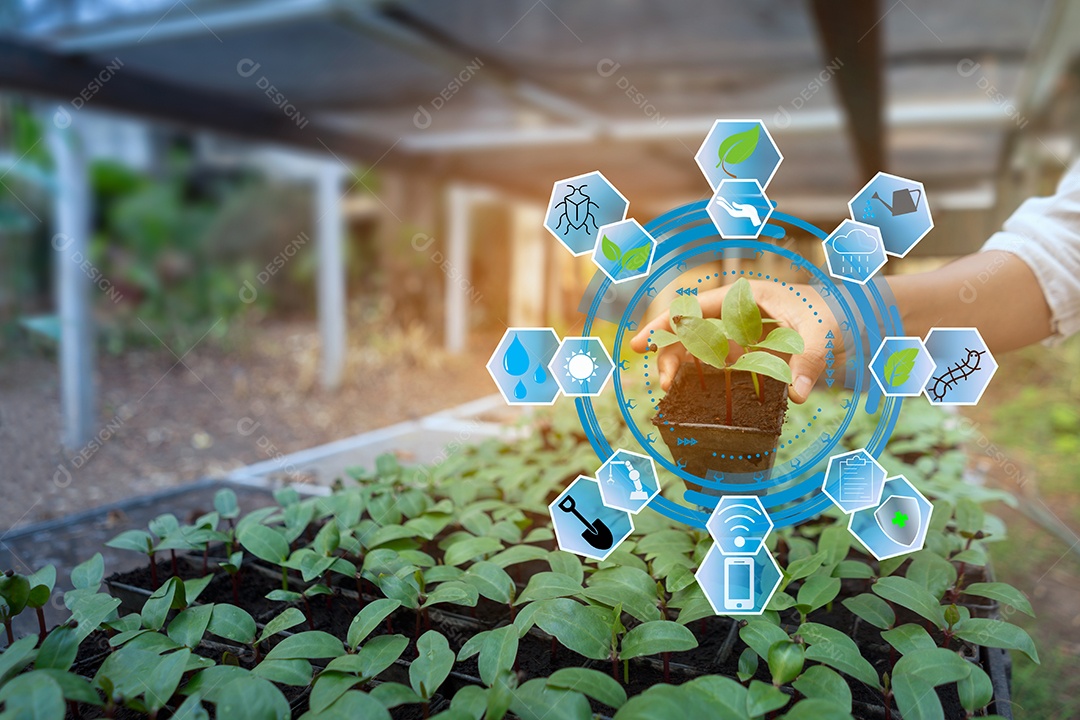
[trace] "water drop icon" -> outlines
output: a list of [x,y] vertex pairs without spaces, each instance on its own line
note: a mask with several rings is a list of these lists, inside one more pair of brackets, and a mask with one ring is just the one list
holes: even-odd
[[547,375],[542,365],[539,365],[536,370],[533,377],[534,381],[538,384],[543,384],[547,379]]
[[516,385],[514,389],[514,397],[519,400],[523,400],[527,394],[527,390],[525,386],[521,380]]
[[521,376],[526,373],[531,362],[527,351],[516,333],[512,342],[503,357],[502,362],[504,370],[512,376]]

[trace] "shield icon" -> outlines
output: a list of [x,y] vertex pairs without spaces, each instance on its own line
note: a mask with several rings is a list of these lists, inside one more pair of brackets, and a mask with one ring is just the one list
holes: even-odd
[[887,538],[900,545],[908,547],[914,544],[921,529],[922,521],[920,507],[917,498],[897,495],[892,495],[875,510],[874,515],[878,525]]

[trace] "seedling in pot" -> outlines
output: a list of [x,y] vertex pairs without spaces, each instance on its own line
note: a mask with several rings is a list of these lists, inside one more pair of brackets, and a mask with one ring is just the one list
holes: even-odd
[[[769,351],[800,355],[805,349],[804,341],[798,333],[790,328],[775,327],[762,339],[763,324],[778,321],[762,318],[747,279],[741,278],[730,287],[723,300],[721,318],[703,318],[700,305],[696,297],[689,295],[680,296],[671,303],[669,310],[670,323],[674,333],[659,328],[653,332],[651,349],[655,352],[658,348],[680,343],[692,357],[697,367],[701,388],[705,388],[702,361],[724,371],[726,392],[726,425],[733,424],[731,372],[742,370],[750,373],[759,401],[763,399],[759,375],[764,375],[789,385],[792,380],[790,368],[783,359]],[[727,363],[732,342],[744,351],[733,363]]]

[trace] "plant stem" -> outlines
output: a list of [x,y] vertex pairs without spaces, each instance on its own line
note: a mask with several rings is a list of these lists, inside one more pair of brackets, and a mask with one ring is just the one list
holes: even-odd
[[358,606],[361,611],[364,606],[363,596],[362,591],[362,580],[361,576],[358,572],[355,576],[355,584],[356,590],[358,597]]
[[755,390],[755,392],[758,398],[759,404],[763,404],[763,395],[761,386],[760,379],[757,373],[751,372],[751,376]]
[[170,548],[171,561],[171,565],[172,575],[175,577],[179,575],[178,570],[175,550]]
[[282,590],[289,591],[288,576],[288,568],[282,564],[281,568]]
[[10,619],[5,618],[3,621],[9,647],[10,647],[15,641],[11,624]]
[[154,590],[158,590],[159,586],[155,553],[151,552],[149,555],[151,572],[151,580]]
[[726,424],[731,427],[733,420],[733,403],[732,394],[731,371],[729,368],[725,368],[725,385],[726,407]]
[[36,612],[38,620],[41,639],[43,642],[47,635],[47,631],[46,626],[44,613],[42,607],[36,608]]
[[313,622],[313,616],[311,611],[310,604],[306,595],[303,598],[305,606],[305,610],[308,622],[309,629],[313,631],[316,629]]
[[695,357],[694,360],[696,366],[700,387],[702,391],[706,391],[706,386],[703,372],[703,368],[701,363],[699,359]]
[[665,684],[670,682],[670,654],[671,653],[667,652],[662,653],[664,680]]
[[613,648],[611,655],[612,671],[612,675],[615,680],[619,682],[618,663],[618,657]]

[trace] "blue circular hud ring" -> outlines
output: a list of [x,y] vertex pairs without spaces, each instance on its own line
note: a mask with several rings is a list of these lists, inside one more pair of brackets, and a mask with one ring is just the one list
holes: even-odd
[[[902,335],[902,327],[887,284],[876,279],[864,286],[844,282],[838,286],[829,275],[794,252],[760,240],[708,240],[716,237],[716,231],[704,210],[705,200],[676,208],[646,224],[646,228],[655,238],[665,237],[658,245],[652,273],[641,283],[619,320],[613,356],[616,363],[614,389],[624,420],[640,445],[663,467],[684,480],[721,492],[739,493],[766,490],[788,482],[790,486],[762,497],[776,528],[793,525],[813,517],[832,504],[821,491],[824,473],[811,470],[834,451],[863,399],[866,357],[885,335]],[[768,478],[735,483],[694,477],[653,449],[651,441],[642,435],[630,413],[623,391],[619,366],[624,333],[635,328],[633,317],[642,313],[638,308],[653,283],[688,260],[706,254],[733,248],[778,254],[792,262],[792,266],[806,271],[819,283],[830,307],[855,336],[852,397],[838,430],[785,463]],[[577,398],[576,404],[584,432],[602,462],[614,453],[600,426],[590,398]],[[896,424],[902,402],[901,398],[885,398],[880,418],[866,449],[876,458],[882,452]],[[670,518],[702,529],[710,515],[658,495],[649,506]],[[589,335],[601,303],[612,283],[603,277],[589,306],[582,334]],[[828,234],[811,224],[784,213],[775,212],[770,220],[783,222],[824,240]],[[875,413],[881,397],[874,382],[866,382],[864,411]],[[785,235],[783,227],[770,223],[763,234],[780,239]],[[717,501],[716,497],[686,491],[699,502]],[[744,270],[751,277],[762,274]]]

